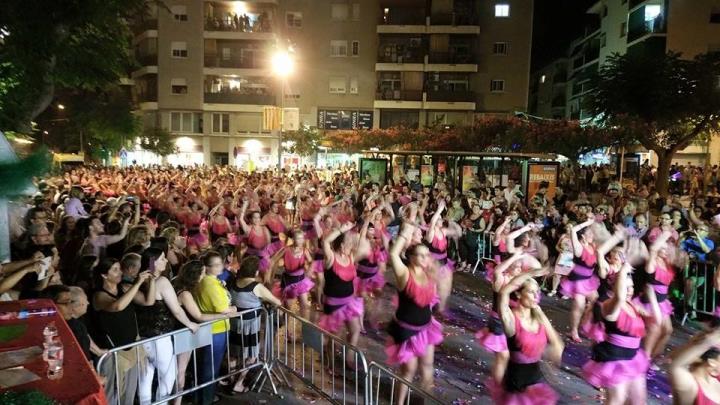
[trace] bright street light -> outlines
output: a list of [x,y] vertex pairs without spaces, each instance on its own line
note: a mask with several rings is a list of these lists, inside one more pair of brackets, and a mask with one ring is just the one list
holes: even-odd
[[294,63],[290,55],[287,51],[277,51],[272,55],[271,62],[272,69],[275,74],[280,77],[286,77],[292,73],[294,68]]
[[63,110],[65,109],[65,106],[63,104],[59,104],[57,105],[58,109]]

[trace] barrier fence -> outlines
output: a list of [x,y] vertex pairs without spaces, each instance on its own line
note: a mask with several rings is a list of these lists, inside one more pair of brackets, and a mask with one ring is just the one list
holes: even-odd
[[473,276],[480,266],[481,263],[487,262],[493,260],[493,241],[495,233],[493,232],[483,232],[478,235],[478,242],[477,259],[472,271]]
[[415,385],[378,363],[372,362],[369,367],[368,382],[369,395],[367,405],[394,405],[397,391],[403,386],[407,391],[405,398],[402,405],[414,403],[422,403],[425,405],[430,405],[435,404],[440,405],[445,403],[433,395]]
[[717,264],[705,261],[691,260],[685,270],[684,275],[684,280],[682,299],[682,304],[684,308],[683,314],[682,324],[685,323],[690,315],[694,315],[693,312],[711,316],[715,316],[718,303],[718,295],[714,283],[717,268]]
[[[260,377],[270,375],[267,359],[268,311],[262,308],[238,312],[221,320],[202,323],[194,334],[187,328],[113,348],[99,358],[96,368],[99,375],[106,378],[105,391],[109,404],[133,404],[137,386],[140,404],[160,404],[207,388],[219,381],[257,369],[261,369],[261,373],[255,377],[252,385],[253,389]],[[212,325],[216,322],[226,322],[230,324],[229,331],[213,336]],[[158,380],[155,401],[151,401],[153,376],[156,371]],[[229,360],[225,373],[217,372],[221,365],[216,363],[216,358]],[[209,375],[203,374],[208,368],[209,359]],[[273,382],[273,393],[278,394]],[[128,379],[136,379],[137,385]],[[187,379],[186,371],[192,375]]]
[[[268,381],[273,394],[278,395],[276,381],[283,381],[288,387],[292,386],[285,373],[287,371],[322,398],[333,404],[383,405],[395,403],[396,390],[405,387],[408,393],[406,403],[421,397],[427,404],[442,404],[440,400],[378,363],[368,363],[363,351],[283,307],[274,309],[252,309],[226,317],[230,325],[229,331],[212,335],[212,321],[203,323],[195,333],[186,328],[114,348],[99,358],[96,368],[99,375],[106,378],[105,391],[110,405],[133,404],[136,396],[133,386],[142,387],[138,393],[140,405],[163,404],[190,394],[201,395],[222,379],[233,385],[233,376],[246,375],[244,384],[254,391],[262,391]],[[154,378],[152,370],[157,373],[157,388],[151,393]],[[228,359],[225,368],[215,360]],[[209,375],[203,374],[210,367]]]

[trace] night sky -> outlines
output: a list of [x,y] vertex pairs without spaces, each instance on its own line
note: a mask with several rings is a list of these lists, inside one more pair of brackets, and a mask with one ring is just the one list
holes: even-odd
[[565,54],[570,42],[581,34],[584,24],[587,20],[585,12],[596,0],[535,0],[532,54],[532,71],[542,67],[554,59]]

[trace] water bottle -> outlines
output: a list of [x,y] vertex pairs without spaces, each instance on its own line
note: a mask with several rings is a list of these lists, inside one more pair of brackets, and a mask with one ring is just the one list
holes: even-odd
[[20,320],[32,317],[50,316],[56,313],[56,308],[39,308],[37,309],[25,309],[18,311],[0,312],[0,321],[5,320]]
[[44,357],[48,365],[47,374],[47,378],[50,380],[54,380],[62,378],[63,374],[63,370],[64,350],[62,342],[58,339],[55,339],[51,341],[44,343]]
[[58,337],[58,331],[54,320],[46,325],[43,331],[43,335],[45,343],[46,342],[51,342],[57,335]]

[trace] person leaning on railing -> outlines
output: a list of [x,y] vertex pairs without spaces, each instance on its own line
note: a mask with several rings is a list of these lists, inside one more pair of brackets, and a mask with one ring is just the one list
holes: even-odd
[[686,232],[680,244],[681,249],[688,254],[690,260],[685,272],[685,303],[691,312],[689,317],[696,318],[697,294],[697,288],[703,285],[707,281],[705,274],[700,274],[699,270],[707,265],[708,254],[715,248],[714,242],[708,238],[709,228],[707,224],[701,222],[695,230]]

